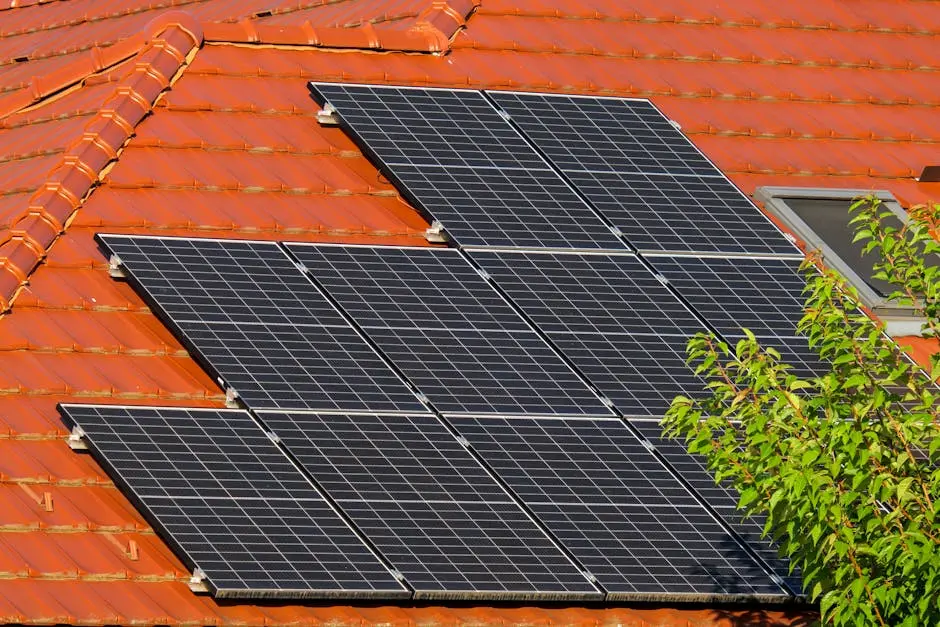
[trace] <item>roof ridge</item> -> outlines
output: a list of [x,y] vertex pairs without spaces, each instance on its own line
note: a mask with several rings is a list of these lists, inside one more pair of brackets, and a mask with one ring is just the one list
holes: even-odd
[[84,128],[82,135],[66,152],[48,175],[46,180],[32,195],[25,210],[9,222],[11,226],[0,241],[0,311],[8,311],[16,296],[81,204],[85,196],[95,185],[103,168],[115,159],[137,125],[150,110],[157,97],[170,86],[171,81],[186,63],[187,56],[203,42],[202,30],[195,18],[184,12],[172,11],[161,15],[148,24],[139,38],[133,69],[119,82],[113,93]]
[[325,27],[321,26],[315,27],[307,20],[298,25],[269,24],[250,18],[245,18],[237,22],[207,22],[202,25],[206,42],[219,43],[306,46],[325,48],[342,48],[412,52],[442,53],[449,50],[454,35],[461,29],[483,0],[432,0],[407,28],[383,28],[379,30],[369,21],[353,27],[333,26]]

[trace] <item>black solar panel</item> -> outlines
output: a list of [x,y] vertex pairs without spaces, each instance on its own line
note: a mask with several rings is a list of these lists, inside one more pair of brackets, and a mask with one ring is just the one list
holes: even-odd
[[631,598],[665,594],[704,597],[783,595],[782,591],[772,580],[667,471],[620,421],[537,418],[460,418],[453,421],[458,430],[497,473],[516,492],[608,592],[608,599]]
[[[449,414],[478,413],[555,415],[610,415],[610,410],[602,402],[534,331],[508,315],[509,310],[494,289],[470,267],[460,254],[448,249],[409,249],[382,247],[329,247],[292,244],[289,249],[302,260],[315,280],[344,308],[378,347],[442,413]],[[422,296],[413,309],[405,302],[390,306],[395,294],[404,290]],[[441,284],[433,280],[444,270],[463,281]],[[351,264],[372,268],[370,273],[347,274],[344,268]],[[387,321],[374,312],[388,308],[397,311]],[[464,305],[465,315],[456,317],[454,306],[458,302]],[[409,323],[401,324],[402,317],[411,318]]]
[[276,243],[228,240],[165,238],[113,235],[103,235],[98,238],[110,253],[119,256],[124,267],[145,289],[145,293],[171,320],[209,323],[266,324],[282,324],[289,319],[293,324],[346,325],[341,316],[298,269]]
[[60,409],[67,424],[80,426],[94,455],[115,481],[190,567],[202,570],[216,597],[259,598],[407,598],[411,595],[396,579],[253,421],[242,411],[62,405]]
[[529,330],[528,326],[508,303],[481,278],[477,271],[454,249],[371,247],[287,244],[288,248],[357,322],[363,326],[473,328],[512,331]]
[[178,333],[197,358],[252,408],[366,411],[422,411],[424,407],[414,394],[275,243],[165,239],[101,235],[102,246],[120,257],[122,266],[155,309]]
[[765,518],[757,517],[744,520],[742,512],[737,509],[738,493],[727,481],[716,485],[713,474],[707,469],[703,456],[689,454],[682,440],[671,439],[662,437],[662,428],[657,421],[635,421],[631,424],[636,428],[650,441],[669,464],[749,546],[787,586],[795,594],[802,594],[802,585],[799,573],[790,573],[788,559],[779,556],[775,543],[769,538],[761,537]]
[[806,283],[799,271],[800,260],[678,257],[650,256],[648,260],[679,294],[718,331],[729,336],[740,336],[742,327],[749,329],[757,335],[792,335],[803,313],[804,298],[802,292]]
[[661,416],[677,394],[693,396],[702,390],[704,384],[685,363],[685,346],[690,335],[705,329],[688,309],[632,255],[616,255],[472,251],[470,255],[549,338],[560,351],[625,415]]
[[413,393],[356,331],[347,326],[242,325],[181,322],[177,325],[185,338],[250,408],[257,409],[375,411],[422,411],[424,407]]
[[435,416],[419,416],[331,415],[262,413],[263,418],[302,465],[415,589],[415,598],[544,598],[599,599],[603,596],[482,467]]
[[589,206],[583,202],[555,172],[547,169],[513,170],[394,166],[391,171],[404,193],[432,219],[440,221],[459,245],[466,247],[522,247],[626,250],[627,248]]
[[804,297],[802,293],[805,281],[799,271],[800,261],[775,259],[668,257],[649,256],[649,260],[679,294],[712,326],[727,339],[732,348],[743,335],[742,328],[748,328],[755,334],[761,346],[773,348],[781,354],[782,361],[793,366],[793,372],[804,377],[819,375],[831,371],[831,366],[809,347],[807,339],[796,334],[796,326],[803,314]]
[[540,329],[546,332],[670,334],[689,335],[703,328],[697,318],[633,255],[580,254],[574,253],[470,251],[469,256],[481,266]]
[[799,255],[799,251],[747,198],[728,181],[720,177],[679,176],[657,173],[629,173],[614,171],[578,171],[565,171],[569,179],[600,213],[622,232],[627,241],[642,252],[689,252],[732,254]]
[[501,92],[486,93],[553,165],[558,168],[607,220],[620,229],[627,241],[641,251],[683,251],[799,255],[798,249],[784,238],[780,231],[649,102],[597,97]]
[[564,170],[616,170],[622,172],[658,172],[685,175],[719,176],[719,172],[678,129],[673,126],[649,101],[613,98],[489,91],[488,95],[544,153],[555,165]]
[[505,169],[548,169],[545,161],[531,149],[521,135],[505,121],[480,91],[325,83],[313,82],[309,87],[321,104],[328,102],[338,111],[342,120],[384,165],[392,166],[401,165]]
[[431,219],[439,220],[452,238],[461,246],[578,248],[623,250],[627,247],[576,193],[478,91],[310,83],[311,90],[320,102],[329,102],[339,113],[342,123],[365,152],[371,155],[397,184],[408,199]]

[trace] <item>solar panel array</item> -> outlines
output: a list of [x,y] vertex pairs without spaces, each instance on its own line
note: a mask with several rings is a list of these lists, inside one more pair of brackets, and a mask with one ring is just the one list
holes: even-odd
[[625,250],[625,245],[579,196],[478,91],[313,83],[309,85],[315,97],[339,110],[344,125],[418,209],[441,223],[454,241],[463,246],[576,248]]
[[698,494],[702,495],[713,510],[727,524],[751,547],[793,594],[800,594],[802,585],[799,573],[791,573],[789,560],[779,556],[776,544],[769,538],[762,538],[765,518],[759,517],[744,519],[741,511],[737,509],[739,494],[728,482],[716,483],[713,475],[708,470],[701,456],[688,453],[683,442],[663,437],[661,427],[658,422],[649,420],[630,423],[652,443],[658,452]]
[[[194,354],[251,412],[182,413],[204,430],[192,429],[172,410],[63,409],[89,425],[88,444],[112,472],[132,477],[123,486],[190,565],[204,570],[217,595],[541,600],[770,598],[799,592],[799,584],[760,533],[760,522],[738,519],[733,489],[713,485],[700,460],[660,436],[656,422],[676,394],[696,396],[704,384],[684,363],[687,337],[709,327],[733,342],[747,325],[806,375],[826,368],[793,329],[802,311],[796,249],[650,102],[603,98],[311,83],[315,98],[336,108],[344,128],[425,215],[440,222],[459,250],[99,236],[101,245]],[[212,461],[192,471],[186,453],[172,461],[151,451],[177,452],[169,434],[198,443],[199,458]],[[237,446],[249,447],[261,462],[237,458]],[[178,421],[151,424],[150,410]],[[280,473],[276,482],[263,473],[266,463]],[[222,432],[240,428],[240,445]],[[242,559],[244,537],[255,561]],[[250,476],[224,470],[237,462]],[[297,572],[283,564],[296,556]],[[228,422],[211,432],[210,421]]]
[[588,379],[607,397],[622,414],[630,416],[661,416],[677,394],[693,396],[701,391],[704,383],[685,364],[685,347],[688,337],[705,328],[696,318],[634,255],[565,254],[542,252],[498,252],[473,250],[470,255],[508,296]]
[[454,421],[457,429],[582,563],[607,591],[610,599],[666,594],[691,596],[778,595],[782,592],[763,570],[618,420],[601,420],[534,418],[462,418]]
[[658,273],[665,277],[678,294],[716,330],[732,344],[744,337],[742,328],[748,328],[754,333],[762,346],[775,349],[780,353],[783,361],[792,365],[794,374],[805,377],[827,373],[830,368],[797,332],[797,324],[803,314],[803,289],[806,284],[799,271],[800,261],[784,259],[667,257],[649,256],[649,260]]
[[253,409],[376,411],[424,411],[418,398],[275,243],[261,242],[167,239],[109,235],[98,238],[109,254],[119,257],[124,270],[153,306],[203,364]]
[[560,172],[564,174],[603,216],[622,231],[628,242],[641,251],[664,251],[704,253],[799,254],[779,230],[648,101],[563,95],[487,92],[489,97]]
[[243,411],[64,405],[59,409],[69,424],[79,426],[97,459],[165,539],[190,566],[204,572],[217,597],[240,598],[361,598],[366,597],[407,598],[410,594],[296,468]]
[[318,483],[368,536],[415,590],[415,598],[512,598],[601,599],[602,595],[444,425],[433,415],[404,416],[288,414],[265,414],[263,418]]
[[[599,398],[574,372],[466,261],[459,251],[453,249],[361,247],[289,244],[289,248],[312,276],[442,414],[612,415]],[[393,309],[388,319],[375,315],[382,308]],[[403,317],[410,318],[410,323],[401,323]]]

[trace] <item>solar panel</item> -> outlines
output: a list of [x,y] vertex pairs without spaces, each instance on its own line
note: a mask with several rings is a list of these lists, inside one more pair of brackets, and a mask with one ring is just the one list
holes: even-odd
[[81,429],[91,451],[113,479],[189,567],[201,570],[216,598],[408,598],[410,594],[255,423],[242,411],[66,405],[59,405],[65,422]]
[[338,111],[343,122],[354,131],[380,162],[386,165],[400,165],[503,169],[548,169],[545,161],[529,147],[524,138],[501,117],[480,91],[345,84],[312,82],[309,87],[321,105],[328,102]]
[[729,482],[715,483],[713,474],[707,469],[703,456],[689,454],[681,441],[662,437],[662,428],[657,421],[635,421],[631,423],[646,438],[650,441],[669,464],[703,499],[749,546],[787,586],[795,594],[802,594],[802,582],[798,572],[790,573],[789,560],[779,555],[776,544],[769,538],[762,537],[763,526],[766,518],[758,516],[744,520],[742,512],[737,509],[739,495]]
[[538,247],[626,250],[622,241],[478,91],[313,83],[309,87],[320,104],[328,103],[338,111],[343,126],[399,187],[405,196],[430,219],[440,221],[452,239],[462,246],[502,247]]
[[742,328],[748,328],[756,335],[760,345],[778,350],[783,361],[792,365],[794,373],[804,377],[819,375],[831,371],[831,366],[810,347],[806,338],[796,334],[797,325],[803,314],[804,298],[802,292],[806,284],[799,270],[800,260],[743,258],[710,258],[649,256],[648,260],[690,306],[727,339],[733,351],[736,341],[743,337]]
[[[523,320],[507,315],[511,311],[499,295],[454,249],[367,247],[346,247],[293,244],[288,246],[314,278],[362,328],[365,333],[438,410],[446,414],[485,413],[553,415],[612,415],[603,402]],[[389,306],[401,292],[419,295],[416,299]],[[461,278],[461,282],[436,283],[442,271]],[[350,264],[369,268],[369,272],[346,273]],[[392,312],[387,320],[374,312],[380,310]],[[462,316],[455,315],[456,302],[465,310]]]
[[803,314],[804,297],[802,293],[806,283],[799,271],[800,260],[732,258],[716,258],[649,256],[648,260],[679,294],[719,332],[729,336],[740,336],[742,326],[760,336],[769,335],[789,336],[795,333],[797,324]]
[[483,280],[473,266],[465,262],[459,251],[451,249],[409,248],[385,247],[381,248],[338,245],[319,245],[315,246],[288,244],[289,248],[306,268],[315,274],[317,280],[357,322],[363,326],[473,328],[499,330],[511,332],[529,330],[528,325],[504,299]]
[[642,252],[683,252],[737,254],[796,255],[801,254],[780,232],[743,194],[722,177],[682,176],[659,173],[633,173],[613,171],[575,171],[564,172],[573,184],[603,216],[621,231],[628,242]]
[[703,383],[685,363],[685,347],[689,336],[705,328],[686,307],[633,255],[570,254],[541,252],[512,252],[470,251],[470,255],[553,343],[625,416],[662,416],[677,393],[692,396],[702,391]]
[[673,126],[649,101],[612,98],[488,91],[488,95],[544,153],[550,161],[563,170],[614,170],[624,172],[660,172],[681,175],[717,176],[719,172],[678,129]]
[[548,170],[511,170],[392,166],[392,176],[410,199],[432,219],[440,221],[458,244],[465,247],[520,247],[627,250],[619,239],[555,172]]
[[98,238],[110,254],[117,255],[132,282],[204,365],[251,408],[364,411],[423,411],[424,407],[412,391],[349,324],[328,300],[275,243],[260,242],[165,239],[105,235]]
[[565,555],[496,482],[440,420],[431,415],[409,416],[282,414],[264,412],[261,416],[295,457],[415,589],[415,598],[599,599],[603,596]]
[[151,286],[154,293],[144,292],[172,320],[208,323],[257,324],[282,324],[288,319],[294,324],[346,326],[341,316],[275,243],[231,240],[164,238],[116,235],[102,235],[97,238],[112,255],[117,255],[132,278],[146,288]]
[[627,241],[641,251],[683,251],[799,255],[798,249],[784,238],[780,231],[648,101],[563,95],[486,92],[489,96],[544,156],[559,169],[607,220],[622,231]]
[[699,598],[784,596],[772,579],[662,466],[620,420],[611,419],[512,418],[455,418],[452,423],[491,468],[515,491],[608,592],[608,599],[651,599],[669,596]]

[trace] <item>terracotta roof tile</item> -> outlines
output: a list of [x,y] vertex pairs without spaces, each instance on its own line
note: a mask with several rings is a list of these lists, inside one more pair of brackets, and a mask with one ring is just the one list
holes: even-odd
[[[679,608],[604,608],[378,607],[221,604],[188,591],[185,570],[91,459],[68,450],[56,402],[95,402],[222,406],[222,391],[182,350],[127,284],[112,279],[92,236],[101,231],[243,238],[423,244],[426,221],[407,205],[339,129],[320,127],[304,82],[315,79],[482,88],[504,88],[650,97],[749,194],[759,185],[835,186],[889,189],[906,204],[940,198],[940,184],[919,184],[913,176],[936,157],[939,82],[933,51],[940,31],[940,4],[889,0],[703,3],[692,0],[486,0],[478,9],[469,1],[284,0],[74,0],[70,2],[17,0],[24,8],[0,11],[0,241],[18,219],[41,231],[26,209],[57,163],[62,163],[107,101],[138,69],[137,60],[158,68],[162,80],[149,84],[147,103],[118,140],[129,139],[115,163],[93,158],[87,196],[51,249],[48,227],[37,250],[19,248],[11,257],[27,282],[0,324],[0,576],[0,619],[27,623],[280,625],[287,624],[676,624],[798,624],[804,615]],[[147,52],[147,23],[163,29],[174,19],[210,40],[185,60]],[[447,55],[327,50],[323,46],[418,47],[451,47]],[[936,344],[915,339],[915,353],[923,361]],[[169,92],[162,88],[184,66]],[[190,15],[166,17],[174,7]],[[70,174],[82,168],[72,159]]]

